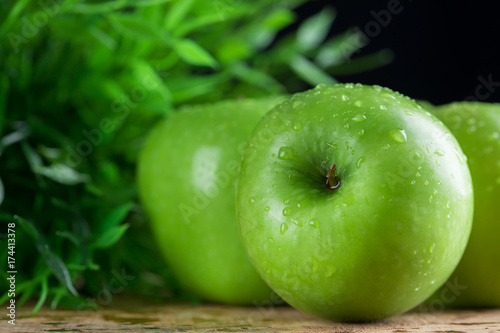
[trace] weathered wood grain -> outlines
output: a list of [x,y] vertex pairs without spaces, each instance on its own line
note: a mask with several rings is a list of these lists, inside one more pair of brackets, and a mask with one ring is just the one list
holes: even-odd
[[0,321],[0,332],[128,332],[150,333],[159,332],[500,332],[500,309],[492,310],[474,310],[435,312],[434,313],[415,311],[375,323],[363,324],[347,324],[335,323],[311,317],[286,306],[257,308],[253,307],[233,307],[217,305],[205,305],[175,304],[153,305],[129,300],[121,303],[119,308],[108,308],[97,311],[90,310],[84,311],[43,309],[35,316],[30,316],[30,307],[26,306],[18,310],[15,326],[10,325],[4,320]]

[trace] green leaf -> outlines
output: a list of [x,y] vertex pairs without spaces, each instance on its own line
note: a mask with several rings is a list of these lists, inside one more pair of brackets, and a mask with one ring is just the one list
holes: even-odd
[[349,61],[353,53],[360,49],[363,45],[362,40],[362,36],[360,32],[351,29],[342,34],[334,37],[325,43],[320,47],[315,60],[323,68],[330,66],[339,65]]
[[72,284],[70,275],[66,266],[62,260],[49,249],[47,244],[43,253],[47,266],[54,275],[59,281],[61,283],[65,285],[71,293],[75,296],[78,294],[76,290]]
[[42,277],[41,286],[41,290],[38,301],[37,302],[32,311],[32,314],[36,314],[38,312],[45,302],[48,294],[48,277],[44,276],[46,277]]
[[393,52],[388,49],[384,49],[377,52],[353,59],[347,63],[340,66],[333,66],[328,68],[328,72],[334,75],[347,75],[356,74],[361,72],[365,72],[371,70],[384,66],[392,62],[394,58]]
[[242,62],[238,62],[231,67],[230,72],[236,77],[254,86],[262,88],[267,91],[276,93],[285,91],[285,89],[280,83],[271,76],[264,72],[255,69]]
[[180,0],[175,3],[169,10],[165,18],[163,26],[169,31],[172,31],[179,26],[180,22],[182,22],[194,3],[194,0]]
[[[157,73],[150,64],[145,61],[137,59],[131,63],[131,67],[136,78],[140,83],[146,90],[153,91],[159,94],[168,106],[172,102],[172,94],[168,88],[164,83]],[[172,108],[165,107],[164,109],[167,114]]]
[[271,12],[265,19],[262,24],[265,27],[272,30],[277,31],[289,25],[295,21],[296,16],[294,12],[288,9],[282,8],[278,8]]
[[80,242],[81,243],[79,239],[77,239],[76,235],[68,231],[56,231],[55,234],[60,237],[67,239],[77,246],[80,246]]
[[88,31],[101,43],[109,49],[111,50],[115,50],[117,46],[117,41],[107,33],[95,26],[91,26]]
[[88,182],[91,178],[86,174],[82,174],[68,166],[60,163],[56,163],[49,166],[36,166],[32,169],[36,173],[44,176],[56,182],[66,185],[76,185],[76,184]]
[[30,147],[27,143],[23,142],[22,145],[22,149],[25,156],[32,170],[34,170],[37,168],[42,167],[43,163],[41,157]]
[[0,177],[0,207],[4,199],[4,186],[2,181]]
[[1,24],[0,29],[0,35],[3,39],[4,37],[3,35],[7,32],[12,32],[14,24],[19,22],[21,17],[20,18],[21,14],[25,8],[31,1],[32,0],[20,0],[16,1],[14,6],[10,10],[7,17],[5,19],[3,23]]
[[230,76],[228,73],[218,73],[211,75],[206,75],[195,77],[188,81],[178,78],[173,78],[167,81],[169,88],[172,92],[174,103],[181,104],[191,100],[196,97],[208,94],[214,90],[219,85],[227,81]]
[[0,156],[1,156],[5,148],[18,142],[23,140],[28,137],[30,133],[28,128],[25,126],[21,126],[15,131],[4,136],[0,141]]
[[70,276],[66,266],[62,260],[50,250],[49,246],[43,237],[32,223],[20,217],[16,216],[16,221],[26,232],[29,235],[34,239],[37,249],[43,257],[46,264],[49,269],[52,273],[59,281],[61,283],[66,286],[69,291],[75,296],[78,294],[72,284]]
[[128,7],[142,7],[153,6],[163,4],[173,0],[118,0],[108,1],[110,0],[99,3],[87,3],[81,2],[73,4],[69,3],[65,3],[63,6],[63,11],[68,13],[89,14],[103,14],[118,11],[124,9]]
[[304,80],[310,84],[314,86],[320,84],[333,84],[338,83],[335,79],[330,76],[319,67],[306,58],[299,55],[294,56],[290,62],[290,66],[295,73]]
[[81,2],[73,4],[67,4],[63,5],[62,11],[70,13],[87,14],[101,14],[116,11],[125,7],[129,4],[127,0],[115,0],[113,1],[104,1],[100,3],[87,3]]
[[129,203],[124,204],[116,208],[111,211],[110,212],[99,225],[99,229],[101,232],[104,231],[108,230],[118,225],[123,222],[123,221],[130,211],[133,206],[133,202],[129,202]]
[[309,50],[314,48],[321,44],[327,36],[331,26],[336,16],[336,11],[332,8],[326,8],[319,13],[309,18],[302,23],[297,32],[297,44],[300,49],[305,50]]
[[4,129],[4,121],[7,107],[7,103],[9,99],[9,78],[8,76],[4,71],[0,72],[0,137],[2,136]]
[[111,24],[116,31],[122,34],[127,37],[134,39],[145,40],[154,40],[161,41],[167,44],[169,43],[169,38],[167,34],[163,30],[160,26],[157,26],[150,22],[145,19],[135,16],[123,14],[121,15],[115,14],[111,14],[107,16]]
[[123,234],[125,233],[129,226],[127,224],[116,226],[107,230],[98,237],[89,247],[102,249],[111,247],[113,245],[122,238]]
[[180,39],[175,41],[174,45],[174,49],[181,59],[185,61],[186,63],[199,66],[205,66],[215,68],[218,64],[216,60],[205,50],[202,47],[192,40],[188,39]]

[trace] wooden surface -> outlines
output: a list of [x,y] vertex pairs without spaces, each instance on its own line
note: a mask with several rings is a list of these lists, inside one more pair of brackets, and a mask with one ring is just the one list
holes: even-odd
[[462,311],[429,312],[415,311],[379,322],[367,324],[340,324],[310,317],[286,306],[257,308],[253,307],[244,308],[213,305],[198,306],[181,304],[154,305],[133,301],[121,302],[120,308],[108,308],[96,311],[55,310],[43,309],[35,316],[30,316],[30,307],[26,306],[18,310],[15,327],[8,324],[3,317],[0,323],[0,332],[143,332],[153,333],[160,332],[451,332],[500,332],[500,310]]

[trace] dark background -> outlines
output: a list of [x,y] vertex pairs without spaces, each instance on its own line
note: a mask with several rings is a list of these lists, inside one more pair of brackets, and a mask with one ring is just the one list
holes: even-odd
[[[358,82],[368,84],[377,84],[388,87],[414,98],[427,100],[436,105],[475,97],[479,100],[490,102],[500,102],[500,14],[496,1],[464,1],[460,2],[434,1],[400,0],[401,13],[392,15],[389,24],[381,28],[380,33],[372,38],[358,55],[363,55],[386,48],[392,49],[395,57],[392,63],[381,68],[360,74],[336,77],[343,82]],[[337,11],[337,17],[331,32],[332,36],[349,28],[357,26],[363,32],[370,21],[376,21],[371,11],[379,12],[388,9],[389,0],[384,1],[312,1],[296,9],[299,16],[303,17],[319,11],[329,2]],[[498,85],[490,88],[491,92],[485,87],[478,88],[481,84],[480,75],[487,81],[488,77]]]

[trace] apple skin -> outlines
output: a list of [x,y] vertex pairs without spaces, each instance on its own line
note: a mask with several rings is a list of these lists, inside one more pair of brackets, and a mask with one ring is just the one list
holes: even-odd
[[177,112],[160,123],[154,128],[141,152],[138,163],[138,183],[141,200],[149,216],[153,232],[161,251],[176,277],[185,288],[205,300],[229,304],[242,305],[270,298],[272,291],[259,276],[252,265],[241,243],[236,217],[235,200],[235,184],[242,154],[248,137],[262,116],[284,98],[274,97],[265,99],[228,101],[192,107]]
[[475,208],[471,236],[463,257],[455,272],[450,279],[451,283],[456,283],[466,289],[457,290],[453,293],[446,293],[446,286],[435,295],[439,297],[443,291],[447,300],[452,301],[446,305],[458,307],[500,307],[500,104],[495,104],[476,102],[458,102],[433,108],[431,112],[443,121],[455,136],[468,159],[468,163],[474,185]]
[[[407,97],[386,88],[348,84],[323,86],[295,95],[289,100],[277,106],[262,118],[250,138],[242,162],[237,187],[237,210],[242,239],[253,263],[266,282],[289,304],[308,314],[336,321],[358,322],[382,319],[408,310],[425,300],[448,279],[460,260],[470,234],[473,210],[473,194],[470,175],[464,155],[455,139],[440,121]],[[341,180],[341,186],[336,192],[325,186],[327,170],[334,162],[337,167],[337,175]]]

